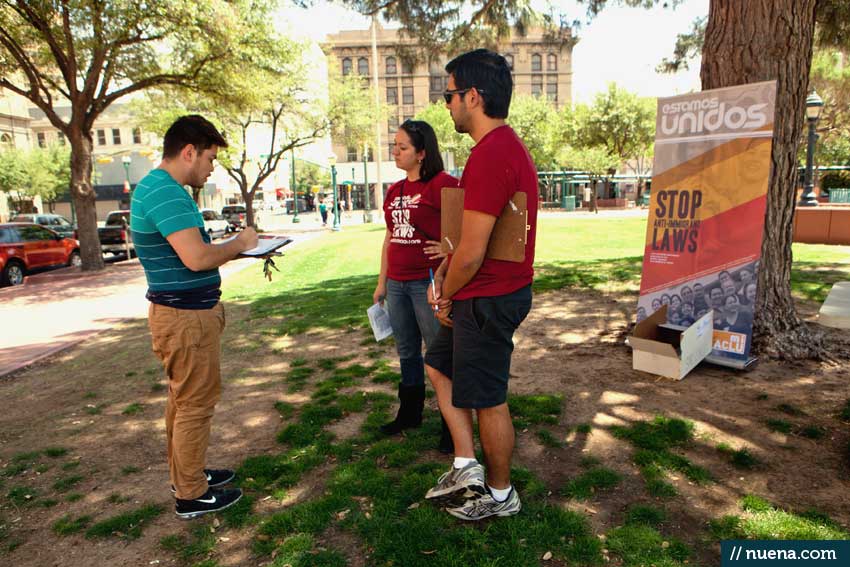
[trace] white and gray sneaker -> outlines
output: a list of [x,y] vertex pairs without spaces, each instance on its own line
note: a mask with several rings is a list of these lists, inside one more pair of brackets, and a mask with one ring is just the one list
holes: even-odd
[[520,512],[521,508],[521,503],[517,491],[512,487],[508,497],[504,502],[497,502],[489,491],[485,494],[477,498],[467,500],[458,507],[451,508],[447,508],[446,511],[453,516],[462,520],[471,521],[480,520],[488,517],[495,516],[505,517],[514,515]]
[[477,462],[472,462],[459,469],[453,467],[447,472],[440,476],[436,485],[426,493],[425,499],[453,500],[459,498],[474,498],[487,493],[483,466]]

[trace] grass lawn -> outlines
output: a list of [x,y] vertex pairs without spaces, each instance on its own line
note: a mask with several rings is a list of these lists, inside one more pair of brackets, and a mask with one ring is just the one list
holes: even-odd
[[[163,503],[127,497],[110,486],[156,475],[165,490],[161,471],[150,472],[150,461],[104,462],[99,454],[80,461],[81,436],[103,427],[104,456],[121,446],[130,457],[139,438],[156,444],[164,386],[141,321],[121,334],[105,334],[103,344],[86,347],[46,370],[71,385],[61,398],[79,409],[62,419],[48,448],[20,446],[16,455],[2,454],[0,489],[8,504],[0,503],[0,563],[16,564],[32,541],[73,546],[79,563],[95,564],[108,545],[144,562],[202,567],[240,564],[300,567],[341,567],[351,564],[380,567],[537,567],[541,565],[689,567],[716,563],[718,539],[849,539],[847,527],[816,510],[771,501],[763,476],[745,490],[734,484],[745,475],[784,473],[768,467],[768,458],[740,442],[715,443],[675,406],[677,395],[662,399],[662,412],[620,421],[616,397],[642,399],[617,381],[627,365],[620,345],[595,333],[571,344],[560,337],[562,319],[554,318],[555,339],[571,350],[545,352],[556,366],[580,360],[591,382],[598,379],[596,358],[621,356],[607,370],[606,396],[573,390],[542,391],[537,384],[509,397],[512,418],[525,447],[538,442],[541,453],[527,461],[516,457],[511,477],[523,500],[521,515],[473,524],[457,521],[422,497],[448,463],[434,450],[440,427],[439,414],[427,408],[422,427],[388,439],[377,430],[396,408],[392,391],[398,378],[392,345],[374,343],[365,316],[375,284],[384,226],[355,226],[317,238],[289,251],[268,283],[257,264],[228,279],[223,290],[230,320],[223,345],[226,388],[231,429],[216,431],[227,445],[240,445],[238,479],[247,496],[222,514],[183,524],[175,521]],[[645,219],[549,218],[540,220],[535,287],[546,305],[545,291],[571,288],[593,309],[629,307],[639,288]],[[850,278],[850,247],[795,246],[793,292],[802,298],[821,299],[831,281]],[[746,392],[750,400],[777,407],[761,418],[770,430],[755,435],[793,438],[800,444],[828,443],[839,427],[815,428],[821,417],[781,402],[779,394]],[[577,405],[594,404],[619,420],[602,427],[592,417],[574,415]],[[104,377],[97,374],[106,361],[123,357],[140,368]],[[51,521],[16,532],[15,521],[50,509]],[[605,439],[621,445],[615,457],[590,451],[590,441]],[[747,380],[719,371],[708,376],[727,387],[748,388]],[[842,428],[850,418],[850,401],[843,397],[834,417]],[[715,515],[693,507],[695,497],[723,509]],[[669,393],[673,386],[656,382],[650,386]],[[25,392],[18,403],[40,403]],[[681,512],[698,509],[698,523]],[[572,292],[548,296],[566,302]],[[132,352],[116,345],[134,341]],[[593,359],[586,343],[596,343]],[[48,381],[35,373],[35,385]],[[162,460],[159,444],[153,458]]]

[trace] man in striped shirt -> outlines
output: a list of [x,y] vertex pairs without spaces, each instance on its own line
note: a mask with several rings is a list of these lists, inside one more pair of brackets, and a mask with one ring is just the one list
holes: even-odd
[[227,147],[226,141],[211,123],[196,114],[179,118],[165,134],[162,163],[137,184],[132,196],[130,224],[136,251],[148,280],[149,320],[153,349],[164,365],[169,383],[166,413],[167,450],[172,488],[175,494],[177,516],[191,518],[226,508],[241,499],[241,489],[219,489],[235,477],[231,470],[205,469],[211,421],[220,393],[220,339],[225,323],[223,306],[219,302],[221,280],[218,267],[257,245],[258,238],[255,229],[249,226],[235,238],[220,245],[213,245],[204,229],[203,218],[185,186],[201,187],[212,172],[218,149]]

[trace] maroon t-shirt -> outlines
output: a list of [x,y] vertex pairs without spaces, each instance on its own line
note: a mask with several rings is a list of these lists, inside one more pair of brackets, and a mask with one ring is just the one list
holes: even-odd
[[458,187],[458,180],[442,171],[425,183],[420,180],[413,182],[402,180],[392,185],[387,192],[384,205],[385,219],[390,235],[388,250],[388,277],[398,281],[425,279],[429,277],[429,268],[435,269],[440,265],[441,259],[429,260],[423,249],[427,240],[439,241],[441,216],[440,210],[441,192],[442,187]]
[[459,184],[465,189],[464,210],[480,211],[498,218],[513,195],[518,191],[525,192],[527,196],[528,222],[529,227],[524,262],[501,261],[485,258],[479,270],[469,282],[454,295],[453,299],[467,299],[475,297],[488,297],[509,294],[532,283],[538,203],[538,181],[536,169],[529,152],[512,128],[506,125],[490,131],[472,149]]

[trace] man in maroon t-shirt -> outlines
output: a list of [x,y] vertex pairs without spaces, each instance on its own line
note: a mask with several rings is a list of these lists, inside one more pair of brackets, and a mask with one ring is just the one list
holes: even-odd
[[[508,516],[520,512],[520,498],[510,482],[510,464],[514,443],[514,431],[507,404],[507,391],[514,332],[530,311],[538,198],[537,172],[528,151],[512,129],[506,123],[513,85],[510,70],[504,57],[481,48],[457,57],[446,66],[449,78],[445,99],[457,132],[468,133],[476,143],[467,162],[459,185],[465,190],[461,239],[453,255],[444,260],[435,277],[435,292],[429,292],[429,301],[442,325],[425,358],[427,372],[436,392],[440,408],[452,433],[455,449],[453,468],[441,476],[425,498],[448,500],[447,512],[463,520],[476,520],[491,516]],[[528,229],[524,261],[518,262],[493,260],[484,256],[496,221],[514,194],[521,191],[527,195]],[[474,456],[472,410],[477,412],[481,442],[488,466],[486,473]]]

